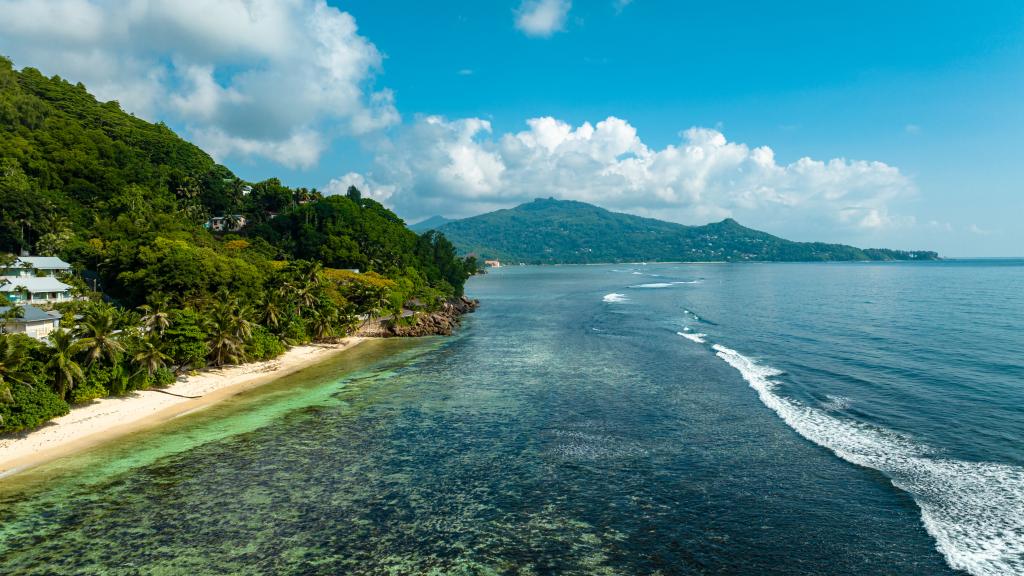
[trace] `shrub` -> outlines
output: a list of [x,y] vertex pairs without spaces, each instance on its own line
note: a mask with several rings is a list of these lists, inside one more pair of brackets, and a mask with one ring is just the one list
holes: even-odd
[[305,324],[298,319],[293,318],[284,329],[283,339],[291,344],[296,345],[303,344],[309,342],[310,338],[306,330]]
[[12,390],[13,403],[6,403],[0,402],[0,413],[3,423],[0,427],[0,433],[9,433],[36,428],[50,419],[67,414],[70,409],[68,404],[45,386],[37,385],[32,386],[22,385],[15,385]]
[[153,384],[158,387],[166,387],[174,383],[176,379],[174,372],[167,368],[161,367],[152,374]]
[[273,334],[263,326],[257,325],[253,331],[246,345],[247,350],[247,354],[251,359],[258,360],[267,360],[281,355],[285,350],[284,344]]
[[95,364],[84,368],[85,379],[79,385],[75,387],[71,394],[71,400],[72,404],[81,404],[89,402],[95,399],[107,396],[110,392],[108,387],[113,379],[113,375],[110,368]]

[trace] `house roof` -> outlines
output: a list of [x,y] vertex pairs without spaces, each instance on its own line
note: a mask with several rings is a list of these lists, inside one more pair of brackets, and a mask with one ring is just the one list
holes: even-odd
[[[21,317],[8,320],[10,322],[31,322],[48,320],[61,319],[61,313],[54,311],[48,312],[34,306],[26,305],[21,307],[23,313]],[[2,306],[0,309],[0,316],[10,310],[11,306]]]
[[0,292],[14,292],[21,286],[32,293],[45,292],[60,292],[71,289],[71,287],[53,277],[29,277],[20,277],[8,278],[9,283],[0,286]]
[[71,270],[71,265],[58,257],[42,256],[23,256],[16,259],[15,266],[23,267],[27,265],[39,270]]

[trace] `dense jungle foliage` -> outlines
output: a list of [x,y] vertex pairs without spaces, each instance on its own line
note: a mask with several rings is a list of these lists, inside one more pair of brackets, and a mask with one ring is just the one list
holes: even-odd
[[[43,343],[19,334],[0,334],[0,433],[29,429],[67,411],[70,404],[175,381],[176,375],[192,369],[274,357],[292,345],[345,335],[368,318],[396,313],[404,307],[430,309],[461,293],[466,279],[478,269],[474,258],[459,258],[452,244],[441,233],[414,234],[395,214],[351,187],[346,195],[325,197],[315,190],[287,188],[276,179],[248,184],[164,125],[150,123],[123,112],[116,102],[99,103],[81,84],[74,85],[31,68],[16,71],[10,61],[0,57],[0,253],[59,256],[74,265],[75,275],[62,279],[73,286],[77,301],[56,305],[63,316],[62,328]],[[206,229],[212,217],[224,217],[224,232]],[[15,305],[4,313],[16,317],[22,311]]]

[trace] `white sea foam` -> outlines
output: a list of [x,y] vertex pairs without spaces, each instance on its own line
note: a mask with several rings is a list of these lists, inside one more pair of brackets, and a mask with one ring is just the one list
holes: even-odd
[[607,303],[619,303],[627,301],[628,299],[624,294],[616,293],[611,293],[604,296],[602,300]]
[[700,282],[698,281],[675,281],[673,282],[662,282],[648,283],[630,286],[630,288],[667,288],[678,285],[691,284],[695,284]]
[[781,374],[778,370],[761,364],[717,343],[713,348],[719,357],[738,370],[762,401],[803,437],[831,450],[844,460],[884,472],[895,486],[911,494],[921,508],[923,523],[951,567],[980,576],[1024,575],[1024,468],[1003,464],[961,461],[936,457],[931,449],[893,432],[833,416],[820,409],[812,408],[776,393],[777,382],[771,379]]
[[678,335],[697,343],[706,343],[705,336],[706,338],[706,334],[701,333],[697,333],[677,332]]
[[849,397],[827,394],[826,397],[829,401],[821,403],[821,408],[829,411],[842,410],[849,408],[853,402]]
[[643,275],[643,273],[638,271],[633,271],[632,274],[635,275]]

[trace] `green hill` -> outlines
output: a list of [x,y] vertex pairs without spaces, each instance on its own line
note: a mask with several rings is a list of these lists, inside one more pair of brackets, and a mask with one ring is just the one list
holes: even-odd
[[[198,297],[206,296],[222,288],[247,296],[261,292],[266,261],[307,259],[332,268],[372,271],[396,280],[405,279],[413,291],[459,293],[472,265],[455,259],[448,243],[438,235],[420,236],[408,229],[394,213],[355,190],[344,196],[324,197],[315,190],[289,188],[274,178],[248,185],[196,146],[184,140],[163,124],[150,123],[124,112],[116,102],[98,102],[83,85],[44,75],[34,68],[16,71],[11,61],[0,57],[0,254],[25,252],[60,256],[96,276],[103,291],[123,304],[136,305],[146,301],[154,290]],[[210,217],[229,217],[232,234],[214,234],[204,228]],[[183,255],[167,248],[183,242],[191,252]]]
[[[395,213],[351,187],[345,195],[324,196],[315,190],[288,188],[275,178],[248,184],[162,124],[152,124],[122,111],[116,102],[99,102],[82,87],[28,68],[17,72],[10,61],[0,57],[0,268],[6,268],[20,251],[69,260],[77,274],[62,277],[76,298],[52,304],[63,316],[62,325],[46,342],[0,330],[0,434],[29,430],[64,412],[73,404],[174,382],[177,375],[193,369],[274,358],[289,346],[348,335],[370,316],[399,316],[407,305],[425,312],[452,309],[445,304],[461,293],[467,277],[478,270],[475,260],[458,258],[454,246],[436,231],[416,235]],[[3,310],[4,321],[37,311],[11,305]]]
[[433,216],[413,224],[408,225],[409,229],[413,230],[414,232],[421,233],[431,230],[437,229],[449,222],[454,220],[438,215]]
[[438,228],[461,252],[513,262],[538,263],[589,263],[635,261],[846,261],[869,260],[931,260],[939,258],[935,252],[911,252],[882,249],[863,249],[837,244],[794,242],[745,227],[731,219],[702,226],[688,226],[615,212],[581,202],[550,199],[538,199],[514,208],[501,210],[447,223]]

